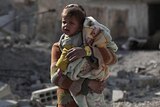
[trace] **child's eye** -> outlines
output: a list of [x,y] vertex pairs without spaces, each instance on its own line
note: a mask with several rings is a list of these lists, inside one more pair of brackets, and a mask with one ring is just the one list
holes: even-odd
[[63,24],[66,24],[66,21],[62,21]]

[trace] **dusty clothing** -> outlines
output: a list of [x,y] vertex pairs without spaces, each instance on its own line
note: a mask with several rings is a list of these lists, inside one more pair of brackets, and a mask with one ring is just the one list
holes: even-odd
[[[58,75],[58,71],[56,71],[54,72],[50,72],[51,73],[50,75],[54,77],[53,81],[51,82],[54,84],[60,87],[57,90],[57,103],[58,107],[78,107],[77,105],[70,94],[69,90],[68,92],[69,88],[70,87],[71,87],[73,83],[74,85],[74,81],[72,81],[66,76],[59,74]],[[55,43],[52,47],[51,56],[51,71],[52,71],[53,67],[54,69],[55,64],[60,56],[61,54],[60,48],[59,47],[59,43]],[[67,98],[67,102],[66,100]]]
[[73,48],[74,47],[81,47],[83,44],[82,39],[82,35],[80,31],[79,33],[78,33],[75,35],[70,37],[67,35],[63,34],[60,39],[59,41],[60,45],[60,48],[62,52],[61,56],[57,62],[56,66],[58,67],[56,68],[60,68],[63,72],[64,71],[66,70],[69,63],[68,59],[65,57],[67,54],[69,49]]
[[[69,78],[73,80],[77,80],[80,78],[86,78],[93,79],[106,80],[109,74],[109,70],[108,65],[110,63],[108,59],[113,57],[109,57],[113,55],[109,54],[108,54],[109,56],[107,56],[103,53],[106,53],[109,47],[110,51],[116,51],[117,49],[116,45],[112,40],[110,34],[109,29],[104,26],[91,17],[87,17],[84,23],[83,32],[83,38],[81,33],[79,33],[71,37],[68,36],[64,34],[61,37],[59,42],[60,44],[60,48],[62,51],[62,52],[61,56],[57,62],[55,67],[53,68],[51,72],[55,72],[59,67],[62,71],[66,71],[63,73],[69,77]],[[94,26],[98,26],[102,30],[100,34],[95,38],[93,38],[94,40],[93,44],[89,44],[91,47],[92,45],[93,52],[93,56],[97,57],[95,58],[87,58],[85,57],[77,60],[69,64],[69,62],[67,58],[65,57],[67,53],[68,50],[73,47],[79,47],[85,45],[88,38],[91,38],[92,40],[91,31],[92,31]],[[98,68],[92,67],[91,65],[91,61],[93,64],[93,62],[97,64]],[[52,76],[51,74],[51,79],[53,79]],[[94,61],[97,59],[99,61]],[[114,61],[111,59],[110,59],[110,61]],[[113,63],[117,61],[112,62]]]
[[[59,105],[63,105],[67,107],[77,107],[76,103],[72,100],[74,99],[71,97],[67,95],[71,93],[68,91],[64,91],[67,90],[72,90],[72,92],[79,93],[79,94],[84,93],[86,94],[87,89],[88,88],[84,87],[86,85],[82,85],[84,80],[82,79],[81,79],[78,81],[73,81],[66,76],[65,75],[61,75],[58,71],[54,72],[51,72],[52,82],[54,84],[60,87],[61,87],[60,92],[58,92],[60,90],[57,90],[58,93],[57,92],[58,101],[59,101],[58,103]],[[60,57],[61,53],[59,46],[59,43],[55,43],[52,47],[51,56],[51,71],[54,67],[55,65],[55,61],[56,63],[59,57]],[[111,64],[115,62],[116,61],[116,57],[112,50],[106,49],[108,50],[103,51],[104,54],[102,55],[106,55],[110,54],[111,56],[112,57],[107,57],[108,59],[108,64]],[[66,104],[66,101],[62,100],[67,98],[65,97],[68,96],[67,99],[71,99],[68,101],[70,102]],[[76,86],[78,83],[78,87]],[[72,87],[76,87],[76,89],[74,88]],[[81,90],[83,87],[83,91]],[[72,104],[72,106],[69,105]],[[62,95],[64,96],[61,96]]]
[[[107,47],[112,49],[114,52],[117,51],[118,47],[117,46],[112,40],[112,38],[110,34],[110,30],[105,26],[102,24],[101,24],[98,22],[92,17],[86,17],[85,21],[83,25],[83,33],[84,39],[88,39],[89,38],[94,40],[93,44],[90,44],[94,47],[98,47],[100,48],[104,47],[108,46]],[[100,28],[101,31],[100,34],[99,34],[94,37],[91,35],[92,30],[95,28],[96,27]]]
[[[88,20],[92,22],[92,24],[88,25],[87,21],[84,26],[83,35],[84,33],[83,40],[84,45],[87,38],[88,40],[88,35],[92,28],[94,25],[99,26],[101,27],[102,31],[96,40],[91,46],[92,46],[94,58],[95,56],[98,61],[98,65],[99,65],[97,69],[93,69],[90,65],[87,58],[82,58],[77,60],[72,63],[69,64],[64,74],[67,75],[67,79],[71,81],[67,83],[65,79],[59,74],[57,70],[52,70],[56,67],[52,65],[51,70],[51,81],[57,85],[62,87],[66,86],[66,87],[62,89],[68,89],[67,94],[63,94],[63,96],[61,96],[63,92],[63,90],[61,94],[58,93],[57,95],[59,100],[59,102],[57,103],[66,105],[69,103],[68,102],[72,102],[73,100],[74,99],[76,103],[77,103],[79,107],[106,107],[103,94],[98,94],[90,92],[86,95],[80,94],[81,92],[82,86],[84,79],[81,78],[85,78],[102,80],[106,80],[109,74],[109,68],[108,66],[115,63],[117,59],[116,60],[116,56],[114,52],[118,50],[117,49],[116,45],[112,40],[108,29],[106,30],[103,25],[100,25],[97,21],[95,24],[95,20],[90,19]],[[69,91],[72,97],[67,96],[70,95],[68,93]],[[61,99],[66,99],[66,97],[68,98],[67,101]],[[52,50],[53,52],[53,47]],[[90,71],[92,72],[87,72]]]
[[[59,67],[62,71],[65,71],[64,74],[69,76],[69,78],[73,80],[77,80],[80,78],[85,78],[96,79],[105,80],[108,76],[108,66],[106,60],[108,61],[108,56],[102,55],[104,51],[106,51],[107,48],[110,48],[112,52],[117,50],[116,44],[112,41],[110,34],[109,29],[107,28],[103,25],[99,23],[94,19],[91,17],[86,17],[86,19],[84,23],[83,32],[83,38],[81,32],[75,35],[70,37],[64,34],[61,37],[59,42],[60,44],[60,48],[62,51],[61,57],[59,59],[56,64],[56,67],[52,70],[55,70],[51,72],[55,72]],[[95,39],[94,40],[93,44],[88,44],[91,46],[92,46],[93,51],[93,55],[97,58],[88,58],[85,57],[77,60],[69,64],[69,62],[67,58],[65,57],[67,53],[67,51],[73,47],[81,47],[88,43],[85,42],[89,40],[86,39]],[[91,34],[92,29],[93,31],[94,26],[98,26],[102,30],[100,34],[95,38],[92,37]],[[98,59],[97,64],[98,62],[97,66],[99,66],[96,70],[95,67],[91,67],[91,64],[92,60],[95,64],[96,63],[96,59]],[[88,72],[91,71],[93,72]],[[89,59],[89,61],[87,60]],[[101,72],[102,71],[104,72]]]
[[[115,43],[113,42],[111,37],[110,34],[109,29],[103,25],[97,22],[94,18],[90,17],[86,17],[86,19],[84,23],[83,32],[83,43],[84,45],[87,44],[86,41],[89,41],[86,39],[92,39],[95,41],[91,44],[89,44],[91,46],[93,51],[93,54],[96,59],[98,59],[97,64],[98,64],[98,68],[91,67],[91,64],[86,57],[79,59],[69,64],[67,69],[65,73],[69,78],[73,80],[77,80],[81,78],[97,79],[102,80],[106,80],[106,79],[108,76],[109,71],[108,64],[108,57],[111,57],[112,55],[107,56],[103,53],[106,53],[108,49],[108,48],[112,51],[114,52],[117,51],[117,47]],[[94,38],[92,37],[91,32],[93,30],[94,26],[97,26],[102,30],[101,33]]]
[[[105,81],[108,78],[109,74],[109,64],[111,64],[111,62],[109,62],[108,57],[111,58],[110,61],[114,61],[112,59],[114,55],[112,54],[108,54],[106,57],[105,53],[109,50],[114,52],[117,51],[117,47],[115,43],[113,42],[111,37],[110,34],[109,29],[104,26],[91,17],[87,17],[84,23],[83,32],[83,43],[86,44],[88,44],[89,43],[86,43],[87,39],[92,39],[95,41],[91,44],[89,44],[91,46],[93,51],[93,54],[96,59],[98,59],[98,68],[91,67],[90,63],[89,62],[86,57],[77,60],[69,64],[66,71],[65,70],[65,75],[66,75],[72,80],[78,80],[82,78],[96,79],[101,81]],[[106,105],[104,99],[104,95],[102,94],[98,94],[91,92],[90,92],[86,95],[81,95],[83,94],[77,95],[74,90],[70,90],[71,94],[78,105],[80,107],[106,107]],[[92,38],[91,31],[92,31],[94,26],[97,26],[101,28],[101,33],[94,38]],[[115,60],[113,63],[114,63],[117,61]]]

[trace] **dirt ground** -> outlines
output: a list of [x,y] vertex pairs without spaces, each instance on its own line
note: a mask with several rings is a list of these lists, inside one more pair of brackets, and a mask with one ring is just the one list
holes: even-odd
[[112,84],[111,86],[113,90],[115,89],[119,89],[123,91],[125,95],[124,94],[124,98],[115,103],[114,104],[115,107],[159,107],[160,105],[160,58],[160,51],[152,51],[140,50],[138,51],[119,51],[118,53],[119,59],[117,63],[118,64],[113,65],[111,75],[109,80],[108,85]]
[[[111,66],[111,74],[107,82],[106,81],[106,86],[109,91],[109,95],[106,95],[106,99],[107,99],[109,103],[115,107],[160,107],[160,51],[148,51],[144,50],[132,51],[119,50],[117,53],[118,58],[118,62],[114,65]],[[0,81],[7,83],[10,85],[12,93],[19,99],[30,98],[31,96],[31,92],[36,90],[45,88],[50,85],[49,72],[50,62],[50,58],[51,44],[41,43],[35,42],[30,45],[18,45],[20,44],[9,46],[11,45],[0,45]],[[112,102],[112,91],[117,89],[122,91],[124,94],[123,98],[119,99],[118,101]]]

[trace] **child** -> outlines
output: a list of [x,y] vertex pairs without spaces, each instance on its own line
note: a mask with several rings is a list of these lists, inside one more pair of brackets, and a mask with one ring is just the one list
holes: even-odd
[[55,68],[53,72],[57,70],[59,68],[63,71],[65,71],[66,70],[69,63],[68,59],[66,57],[67,54],[69,49],[73,48],[74,47],[82,47],[83,45],[82,33],[83,23],[85,19],[86,15],[85,12],[82,7],[76,4],[69,4],[71,5],[67,5],[64,9],[62,13],[62,32],[64,33],[61,37],[59,41],[61,50],[62,50],[62,52],[61,56],[56,64],[57,68]]
[[[78,80],[81,78],[98,79],[96,80],[105,81],[108,76],[108,62],[106,62],[108,56],[104,57],[103,52],[106,48],[110,48],[112,51],[117,50],[117,48],[115,44],[111,41],[111,37],[109,34],[109,30],[104,26],[100,24],[94,19],[91,17],[87,17],[86,19],[86,15],[84,9],[80,6],[76,4],[70,4],[65,7],[62,13],[62,30],[64,33],[61,37],[59,43],[60,41],[60,47],[62,51],[62,52],[61,56],[57,62],[55,67],[51,69],[51,81],[53,79],[52,74],[58,70],[59,69],[60,69],[62,73],[66,75],[72,80]],[[87,96],[83,95],[78,95],[76,89],[71,89],[70,92],[79,107],[98,107],[98,106],[102,107],[106,107],[103,94],[98,94],[91,92],[89,92]],[[81,47],[85,49],[87,57],[81,58],[71,63],[70,64],[68,59],[66,56],[69,50],[74,47]],[[100,34],[96,36],[93,34],[96,33],[97,28],[98,29],[102,30]]]

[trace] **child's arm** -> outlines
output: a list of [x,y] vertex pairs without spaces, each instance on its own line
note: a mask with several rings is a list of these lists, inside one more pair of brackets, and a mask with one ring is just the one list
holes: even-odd
[[[84,87],[88,87],[92,90],[98,93],[102,91],[104,89],[101,89],[101,90],[96,87],[99,87],[101,84],[98,83],[97,85],[97,80],[87,80],[87,82],[85,82],[86,80],[84,82],[84,79],[82,79],[79,81],[74,81],[70,80],[67,76],[63,75],[60,70],[56,70],[58,71],[53,74],[53,75],[54,75],[54,79],[55,78],[53,82],[52,80],[52,83],[62,88],[67,89],[71,89],[69,88],[73,87],[74,84],[77,84],[84,89],[88,90]],[[58,44],[54,44],[52,47],[51,56],[51,68],[54,67],[57,61],[60,56],[61,53],[59,48]],[[82,51],[82,53],[84,52],[85,54],[85,50],[84,49],[82,50],[78,50],[78,52]],[[55,75],[54,74],[56,74],[58,75]],[[80,87],[80,89],[79,92],[81,89]],[[76,51],[75,49],[74,51]],[[81,92],[83,92],[82,90]]]

